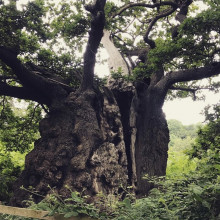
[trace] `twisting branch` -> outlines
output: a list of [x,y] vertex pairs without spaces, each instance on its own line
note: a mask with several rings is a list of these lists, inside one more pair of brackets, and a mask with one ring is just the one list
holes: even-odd
[[[183,2],[182,5],[179,6],[180,10],[177,14],[175,18],[176,20],[180,22],[180,24],[185,20],[188,12],[188,7],[189,9],[190,4],[192,4],[193,0],[187,0]],[[172,38],[173,38],[177,37],[178,33],[178,29],[180,25],[177,25],[173,28],[172,33]]]
[[93,88],[94,70],[95,62],[96,58],[96,54],[103,35],[103,31],[105,23],[105,18],[104,9],[106,2],[106,0],[95,0],[94,4],[85,6],[85,9],[91,13],[92,18],[91,25],[91,29],[89,33],[89,38],[87,44],[86,50],[84,56],[84,68],[83,79],[81,85],[81,90],[85,91],[85,90]]
[[151,48],[155,48],[155,42],[151,39],[149,39],[149,35],[153,27],[158,20],[164,17],[168,16],[174,12],[178,7],[178,6],[179,5],[174,2],[170,1],[160,2],[156,2],[156,0],[154,4],[138,3],[129,3],[124,6],[116,13],[112,16],[114,17],[118,15],[120,15],[126,10],[133,7],[138,7],[155,8],[160,8],[160,6],[171,6],[171,9],[165,10],[160,13],[154,18],[153,19],[150,23],[144,36],[144,40]]
[[150,32],[155,24],[158,20],[164,17],[166,17],[172,14],[177,8],[178,7],[173,7],[172,9],[166,10],[161,13],[154,18],[149,25],[147,30],[144,36],[144,41],[148,44],[149,44],[152,49],[156,47],[156,46],[155,42],[151,39],[149,39],[149,36]]
[[114,18],[115,17],[122,14],[125,11],[130,8],[135,7],[143,7],[150,8],[154,9],[152,8],[157,8],[161,6],[166,6],[164,5],[170,6],[174,8],[176,8],[179,6],[174,2],[170,1],[167,1],[158,3],[153,4],[139,3],[129,3],[123,6],[119,11],[114,14],[113,15],[112,17]]

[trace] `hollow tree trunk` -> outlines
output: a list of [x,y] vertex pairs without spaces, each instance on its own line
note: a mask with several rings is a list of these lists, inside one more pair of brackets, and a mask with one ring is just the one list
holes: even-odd
[[[119,80],[104,88],[102,93],[88,90],[79,95],[72,93],[65,99],[54,102],[56,106],[51,106],[50,113],[47,117],[40,122],[40,131],[41,137],[35,144],[34,150],[27,155],[25,165],[25,169],[16,183],[15,186],[14,196],[11,201],[12,205],[21,206],[23,200],[27,199],[32,194],[25,190],[19,188],[23,185],[26,188],[31,187],[40,194],[44,196],[51,192],[51,187],[61,195],[67,197],[71,191],[64,186],[68,186],[73,191],[80,191],[95,198],[97,193],[112,194],[118,194],[121,190],[121,186],[126,188],[127,185],[133,185],[137,190],[138,196],[145,196],[152,186],[147,181],[142,179],[144,174],[155,175],[165,175],[167,155],[167,148],[169,137],[166,121],[161,109],[162,106],[160,96],[147,90],[141,91],[136,90],[134,86],[119,79]],[[42,198],[33,193],[33,197],[36,202],[40,201]]]
[[165,118],[165,114],[163,113],[162,108],[164,101],[164,94],[161,94],[161,90],[156,90],[155,87],[142,85],[136,85],[136,89],[133,85],[125,83],[119,80],[118,83],[113,82],[110,86],[114,93],[121,113],[121,120],[123,127],[124,136],[128,165],[128,175],[129,179],[128,183],[134,187],[137,197],[142,197],[148,194],[149,190],[152,189],[153,185],[143,178],[147,174],[150,176],[164,176],[166,173],[166,169],[168,154],[169,132],[167,122]]

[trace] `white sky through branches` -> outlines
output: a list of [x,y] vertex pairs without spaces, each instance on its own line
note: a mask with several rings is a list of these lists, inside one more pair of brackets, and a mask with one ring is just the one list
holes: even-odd
[[[200,114],[204,109],[204,107],[208,105],[217,104],[220,100],[220,95],[205,91],[205,92],[202,93],[206,96],[206,99],[201,101],[194,101],[190,98],[180,99],[176,99],[172,101],[166,101],[163,108],[164,111],[167,119],[175,119],[180,121],[184,124],[186,125],[190,124],[194,124],[198,122],[203,122],[204,120],[204,116]],[[99,75],[108,72],[106,65],[96,65],[96,69],[95,72]],[[16,3],[21,4],[25,4],[30,0],[20,0]],[[102,59],[107,59],[108,55],[105,53],[102,54]],[[111,0],[113,1],[117,4],[121,3],[120,2],[119,0]],[[198,4],[202,4],[202,2]],[[220,79],[220,77],[217,78]]]

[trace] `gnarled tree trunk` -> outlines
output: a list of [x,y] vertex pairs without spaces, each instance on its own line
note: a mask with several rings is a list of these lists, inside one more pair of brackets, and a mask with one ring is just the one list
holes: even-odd
[[168,154],[169,132],[167,122],[165,118],[165,115],[162,110],[165,94],[161,94],[161,91],[156,89],[153,85],[136,85],[134,86],[123,81],[117,80],[119,82],[112,81],[112,85],[110,82],[110,86],[114,93],[120,110],[122,123],[128,163],[128,183],[134,187],[137,196],[140,197],[145,196],[153,186],[147,180],[143,178],[145,175],[154,176],[164,176],[166,173],[166,169]]
[[[25,169],[16,183],[15,186],[14,196],[11,201],[11,204],[21,206],[23,200],[27,199],[31,194],[26,190],[19,188],[23,185],[25,189],[31,187],[41,195],[44,196],[51,192],[51,188],[61,195],[66,197],[70,194],[69,188],[73,191],[80,191],[95,198],[97,193],[112,194],[117,194],[121,192],[123,187],[130,185],[135,186],[138,196],[144,196],[152,186],[147,181],[142,179],[144,174],[155,175],[165,175],[167,155],[167,147],[169,136],[165,119],[161,109],[161,103],[156,94],[151,93],[147,90],[141,91],[136,90],[132,84],[119,79],[107,87],[104,87],[102,93],[94,90],[87,90],[80,94],[72,92],[66,99],[60,101],[60,104],[56,103],[55,107],[51,106],[50,112],[45,119],[40,122],[40,130],[41,138],[36,141],[33,151],[28,154],[26,158]],[[39,201],[43,198],[33,194],[35,201]]]
[[[49,186],[65,197],[69,195],[70,191],[65,187],[67,186],[72,190],[80,191],[92,196],[98,193],[111,194],[117,194],[121,186],[127,187],[127,163],[123,133],[119,110],[113,95],[108,90],[105,94],[96,93],[92,90],[88,90],[79,95],[72,93],[61,103],[60,108],[52,109],[49,115],[40,122],[40,128],[41,138],[35,144],[34,150],[28,154],[26,158],[25,169],[21,175],[15,186],[14,198],[12,200],[12,205],[21,205],[23,200],[28,198],[31,194],[24,190],[19,188],[23,185],[26,189],[30,186],[43,196],[51,192]],[[36,202],[43,198],[33,195]]]

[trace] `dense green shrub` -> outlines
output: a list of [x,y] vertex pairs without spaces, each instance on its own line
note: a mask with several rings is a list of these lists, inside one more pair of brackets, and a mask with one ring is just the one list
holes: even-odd
[[[99,209],[93,204],[86,204],[87,198],[82,196],[76,192],[72,192],[71,197],[65,200],[55,194],[46,197],[43,201],[38,204],[34,204],[30,201],[31,208],[45,210],[49,211],[52,216],[55,212],[64,213],[66,217],[81,215],[88,215],[103,220],[107,219],[124,220],[135,220],[158,219],[171,220],[175,219],[182,220],[188,219],[193,220],[214,220],[220,219],[220,142],[220,131],[219,106],[215,106],[213,113],[206,112],[208,123],[203,127],[199,129],[197,138],[191,148],[187,147],[187,151],[184,155],[182,150],[172,151],[176,153],[181,152],[180,156],[176,160],[181,160],[175,162],[175,156],[172,160],[176,167],[177,171],[171,169],[169,173],[166,177],[145,177],[150,181],[154,182],[157,187],[151,190],[149,194],[146,198],[136,199],[133,195],[128,193],[126,198],[122,201],[118,200],[116,195],[111,197],[100,196]],[[18,220],[23,218],[7,216],[7,220]],[[181,167],[187,166],[187,163],[189,163],[185,173]],[[183,162],[186,158],[186,163]]]
[[[13,106],[19,105],[18,101],[13,100],[4,98],[2,100],[0,99],[0,159],[0,201],[4,203],[8,202],[12,194],[12,187],[13,183],[17,178],[20,174],[24,166],[24,160],[25,156],[33,147],[33,143],[39,136],[38,128],[38,124],[42,116],[40,107],[32,102],[25,103],[22,104],[23,108],[17,108]],[[27,107],[26,112],[24,109],[25,105]]]
[[[173,162],[175,166],[170,166],[172,169],[176,167],[177,171],[173,170],[170,170],[167,177],[147,179],[156,183],[157,188],[152,189],[148,197],[136,200],[133,202],[127,199],[120,203],[116,210],[114,219],[120,220],[124,219],[128,220],[135,219],[141,220],[148,219],[183,219],[181,220],[190,219],[207,220],[220,219],[220,136],[220,106],[216,105],[211,113],[206,109],[207,124],[198,130],[198,135],[192,147],[188,148],[187,155],[180,151],[172,151],[174,156],[180,154],[176,159],[173,156]],[[186,166],[186,173],[182,168]]]
[[17,178],[20,174],[22,169],[23,169],[24,163],[24,155],[18,152],[7,152],[3,150],[3,147],[1,147],[1,142],[0,144],[0,184],[1,182],[0,189],[0,201],[4,202],[8,202],[12,194],[12,185],[13,183]]

